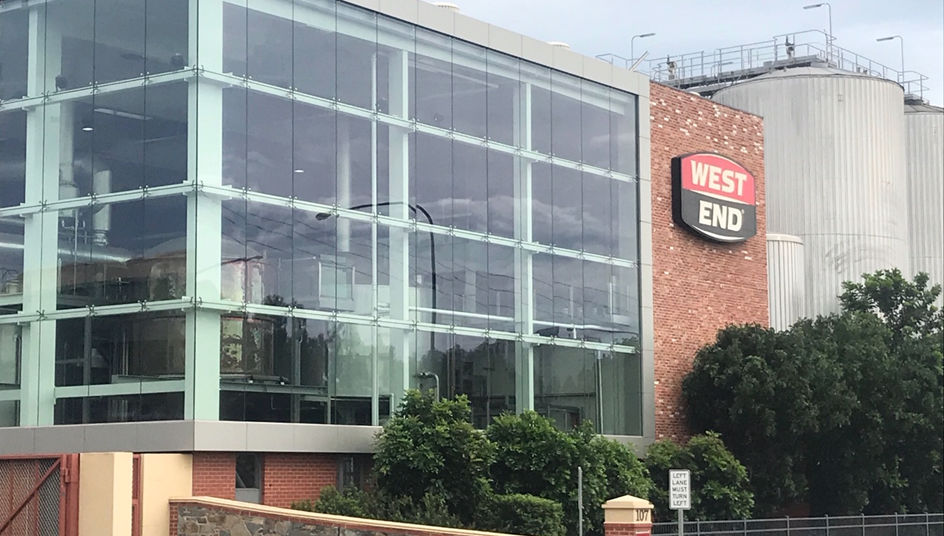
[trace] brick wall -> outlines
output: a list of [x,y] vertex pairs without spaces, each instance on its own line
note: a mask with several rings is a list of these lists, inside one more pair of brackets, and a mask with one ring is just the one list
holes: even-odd
[[193,496],[210,496],[225,499],[235,499],[235,465],[236,457],[235,453],[209,452],[194,452],[193,457]]
[[263,456],[263,504],[278,507],[289,507],[293,502],[305,499],[317,500],[323,488],[330,485],[337,485],[338,457],[334,455],[320,454],[270,453]]
[[[690,369],[695,352],[702,346],[713,341],[717,330],[730,323],[768,323],[763,135],[763,125],[760,117],[720,105],[692,94],[652,83],[650,87],[652,200],[653,282],[655,410],[656,439],[687,439],[687,426],[681,394],[681,381]],[[672,215],[671,158],[690,152],[716,152],[738,162],[755,176],[757,196],[757,235],[741,244],[722,244],[705,241],[675,226]]]

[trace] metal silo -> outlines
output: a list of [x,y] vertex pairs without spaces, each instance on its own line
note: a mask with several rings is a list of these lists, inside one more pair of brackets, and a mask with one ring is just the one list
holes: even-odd
[[[909,186],[909,209],[911,220],[911,259],[914,272],[928,272],[932,283],[944,283],[944,146],[944,109],[923,104],[905,104],[905,112],[907,177]],[[944,302],[944,298],[939,298],[939,303]]]
[[767,234],[767,252],[770,326],[779,330],[787,329],[799,318],[804,317],[804,296],[805,274],[803,241],[799,237],[783,234]]
[[765,129],[765,166],[768,233],[796,235],[803,241],[805,265],[805,315],[813,315],[837,311],[842,281],[859,279],[861,274],[883,268],[897,267],[907,274],[911,272],[905,153],[905,136],[902,87],[888,80],[825,67],[801,67],[769,73],[717,91],[713,97],[718,102],[763,116]]

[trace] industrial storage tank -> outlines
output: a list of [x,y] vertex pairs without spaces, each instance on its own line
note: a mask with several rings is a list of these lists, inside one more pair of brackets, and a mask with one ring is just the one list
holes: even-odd
[[713,97],[717,102],[763,116],[765,131],[765,166],[768,232],[795,235],[803,241],[805,264],[805,314],[810,316],[837,311],[842,281],[859,280],[862,274],[880,269],[896,267],[909,274],[911,270],[906,172],[903,88],[885,79],[825,67],[800,67],[770,73],[718,90]]
[[799,237],[785,234],[768,234],[766,238],[770,326],[779,330],[787,329],[799,318],[804,316],[805,286],[804,243]]
[[[909,187],[911,226],[911,255],[913,272],[928,272],[932,283],[944,283],[944,108],[919,103],[905,104],[906,150],[907,172]],[[937,300],[939,304],[944,303],[944,295]]]

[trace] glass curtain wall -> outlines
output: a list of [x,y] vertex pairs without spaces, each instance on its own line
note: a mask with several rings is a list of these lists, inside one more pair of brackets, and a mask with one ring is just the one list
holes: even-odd
[[[537,410],[565,427],[591,419],[602,433],[641,435],[641,369],[638,338],[636,96],[331,0],[59,0],[0,8],[0,362],[18,364],[32,351],[52,368],[0,377],[0,424],[22,378],[53,383],[56,423],[184,418],[381,425],[409,387],[437,389],[441,396],[469,395],[477,427],[504,411]],[[42,38],[41,55],[29,47],[32,38]],[[35,74],[30,62],[41,59],[46,68]]]

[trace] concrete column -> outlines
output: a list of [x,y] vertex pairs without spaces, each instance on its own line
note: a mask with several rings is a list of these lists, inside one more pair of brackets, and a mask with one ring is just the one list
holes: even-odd
[[141,510],[142,536],[166,536],[169,532],[169,518],[170,512],[168,504],[169,499],[191,496],[192,492],[192,479],[193,473],[192,456],[188,454],[142,454],[140,458],[140,487],[139,506]]
[[[515,322],[517,333],[530,334],[534,333],[532,296],[533,268],[532,255],[530,251],[519,248],[515,252],[514,272],[516,295]],[[515,237],[524,242],[532,241],[532,161],[516,156],[515,167],[514,194],[515,198],[514,211]],[[515,372],[516,392],[516,411],[521,412],[534,409],[534,350],[530,343],[519,341],[516,344],[516,368]],[[516,102],[515,124],[514,129],[517,144],[527,149],[532,149],[531,120],[531,84],[522,84],[518,91]]]
[[603,506],[604,512],[604,536],[650,536],[652,525],[652,515],[653,505],[644,499],[627,495],[607,501]]
[[80,455],[81,476],[79,482],[79,536],[124,536],[130,533],[132,517],[133,454],[128,452],[113,452],[111,453],[84,453]]
[[[219,420],[220,313],[195,307],[187,312],[186,321],[187,333],[186,364],[185,419]],[[222,243],[221,200],[196,189],[188,201],[187,222],[187,294],[199,301],[215,302],[221,299],[221,265]],[[190,81],[188,108],[188,180],[195,185],[222,186],[222,86],[203,78],[195,78]],[[190,63],[214,72],[222,72],[222,22],[223,0],[201,0],[190,3]]]

